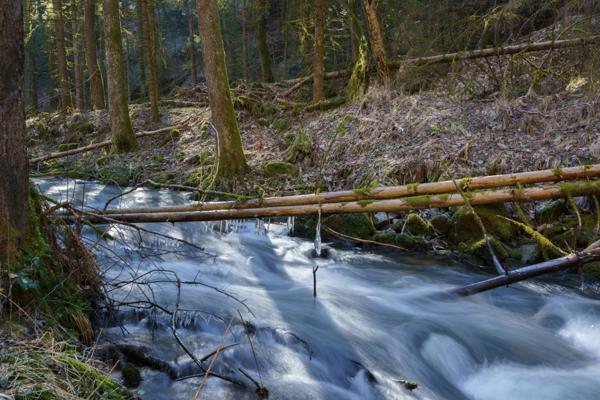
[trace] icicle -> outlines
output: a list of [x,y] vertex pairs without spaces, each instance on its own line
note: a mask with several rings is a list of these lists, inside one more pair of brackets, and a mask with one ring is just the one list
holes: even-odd
[[294,226],[295,218],[294,216],[290,216],[287,220],[287,227],[288,233],[289,235],[293,235],[294,231]]
[[316,229],[316,233],[314,243],[316,255],[320,258],[322,250],[321,229],[321,210],[319,207],[318,214],[318,219]]

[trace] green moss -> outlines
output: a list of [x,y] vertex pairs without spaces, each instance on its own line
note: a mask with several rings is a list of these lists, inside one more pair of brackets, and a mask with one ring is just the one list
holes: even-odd
[[551,172],[557,176],[559,178],[561,177],[562,173],[562,168],[560,167],[556,167],[551,170]]
[[406,198],[402,199],[411,206],[416,207],[426,207],[430,205],[431,201],[431,196],[427,195],[423,195],[419,196],[406,197]]
[[433,228],[431,224],[416,213],[410,213],[406,219],[406,227],[412,235],[420,236],[429,237],[433,235]]
[[418,183],[412,183],[407,185],[406,184],[408,192],[416,193],[414,192],[416,192],[419,185]]
[[431,247],[427,240],[421,236],[417,236],[409,234],[397,234],[395,239],[397,244],[407,249],[414,250],[420,250],[422,251],[430,249]]
[[287,161],[293,163],[302,162],[306,158],[312,156],[313,146],[313,140],[311,136],[307,134],[300,130],[296,135],[292,144],[287,151]]
[[364,95],[367,90],[369,82],[369,76],[368,72],[369,68],[369,56],[368,45],[366,37],[362,35],[359,42],[357,59],[353,68],[352,74],[348,83],[346,90],[347,97],[351,100],[355,100]]
[[546,251],[550,251],[558,255],[563,256],[567,253],[557,246],[545,236],[538,232],[528,225],[505,217],[502,218],[520,228],[530,236],[540,245],[543,250],[545,259],[546,257]]
[[[492,265],[492,258],[485,239],[479,239],[481,240],[460,243],[458,248],[461,253],[477,256],[479,258],[487,261],[489,265]],[[508,259],[510,255],[509,250],[504,244],[493,236],[489,236],[489,239],[495,254],[501,262],[502,261]]]
[[335,231],[352,237],[363,239],[369,239],[375,230],[371,221],[367,215],[368,214],[347,214],[333,215],[328,217],[323,220],[323,226],[330,228]]
[[[509,216],[503,203],[502,204],[479,206],[472,207],[480,218],[488,234],[496,237],[503,241],[512,239],[518,230],[513,224],[503,218]],[[452,242],[457,243],[479,240],[483,238],[483,233],[475,217],[470,211],[468,207],[459,207],[452,217],[453,225],[449,237]]]
[[83,120],[70,125],[69,128],[70,129],[78,133],[83,134],[90,134],[94,132],[95,131],[95,127],[93,121]]
[[268,177],[272,177],[282,175],[287,175],[294,176],[298,175],[299,171],[297,167],[289,163],[283,162],[272,161],[268,161],[263,164],[264,174]]
[[277,118],[273,123],[273,129],[274,129],[279,133],[283,132],[284,130],[288,128],[289,124],[289,120],[290,119],[286,118],[281,117],[283,118]]
[[368,196],[372,191],[380,186],[380,182],[376,179],[369,182],[368,186],[353,189],[353,192],[359,195],[364,196]]
[[62,152],[75,149],[79,147],[79,144],[77,143],[63,143],[65,144],[60,144],[58,147],[58,151],[61,152]]
[[374,200],[360,200],[357,202],[361,207],[365,207],[369,205],[370,204],[374,203]]

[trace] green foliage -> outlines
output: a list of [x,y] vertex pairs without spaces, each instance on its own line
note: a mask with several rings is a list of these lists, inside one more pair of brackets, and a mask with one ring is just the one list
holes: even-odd
[[366,186],[365,187],[357,188],[353,189],[353,192],[359,195],[366,196],[368,196],[372,191],[380,186],[380,182],[376,179],[374,179]]

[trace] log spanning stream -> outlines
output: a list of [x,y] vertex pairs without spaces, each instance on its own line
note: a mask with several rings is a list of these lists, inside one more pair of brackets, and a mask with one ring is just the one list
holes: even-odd
[[[464,298],[435,295],[489,277],[448,259],[416,256],[325,244],[324,257],[315,258],[313,241],[288,236],[289,224],[252,220],[223,222],[146,223],[139,226],[158,232],[163,236],[122,226],[111,226],[106,233],[113,239],[101,240],[98,232],[86,226],[84,230],[85,241],[94,248],[107,284],[107,292],[114,304],[122,304],[117,319],[105,332],[103,341],[147,347],[147,355],[164,361],[178,378],[199,373],[187,350],[199,359],[215,350],[222,341],[225,346],[211,370],[244,383],[245,388],[212,376],[202,383],[202,377],[173,381],[166,372],[144,367],[142,384],[136,391],[144,399],[191,399],[203,384],[200,399],[256,399],[256,387],[244,373],[269,390],[271,399],[546,399],[597,399],[600,380],[600,300],[591,288],[579,289],[579,283],[557,274]],[[35,181],[45,194],[60,201],[70,200],[78,207],[101,209],[106,201],[120,192],[118,188],[91,183],[53,179]],[[141,208],[189,204],[188,195],[175,191],[142,189],[125,196],[114,203],[114,207]],[[313,268],[318,265],[318,298],[313,298]],[[411,391],[404,381],[415,381],[419,387]],[[182,238],[199,248],[171,239]],[[173,327],[184,347],[174,339]],[[247,323],[242,324],[237,310]]]

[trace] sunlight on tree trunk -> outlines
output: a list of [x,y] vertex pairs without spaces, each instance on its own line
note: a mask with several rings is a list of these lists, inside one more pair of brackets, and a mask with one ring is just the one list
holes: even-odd
[[217,0],[198,0],[197,4],[201,37],[203,49],[204,70],[207,82],[210,106],[212,113],[212,119],[218,135],[218,164],[217,177],[228,179],[244,174],[247,170],[247,166],[230,92],[224,49],[217,4]]
[[367,21],[367,25],[371,48],[379,76],[386,86],[388,86],[390,78],[389,68],[384,43],[377,11],[378,0],[363,0],[364,9]]
[[120,19],[120,13],[118,0],[103,0],[103,6],[104,22],[106,38],[106,45],[107,57],[109,106],[112,135],[113,150],[117,152],[127,152],[132,150],[137,147],[137,141],[133,131],[129,113],[126,89],[125,84],[125,77]]

